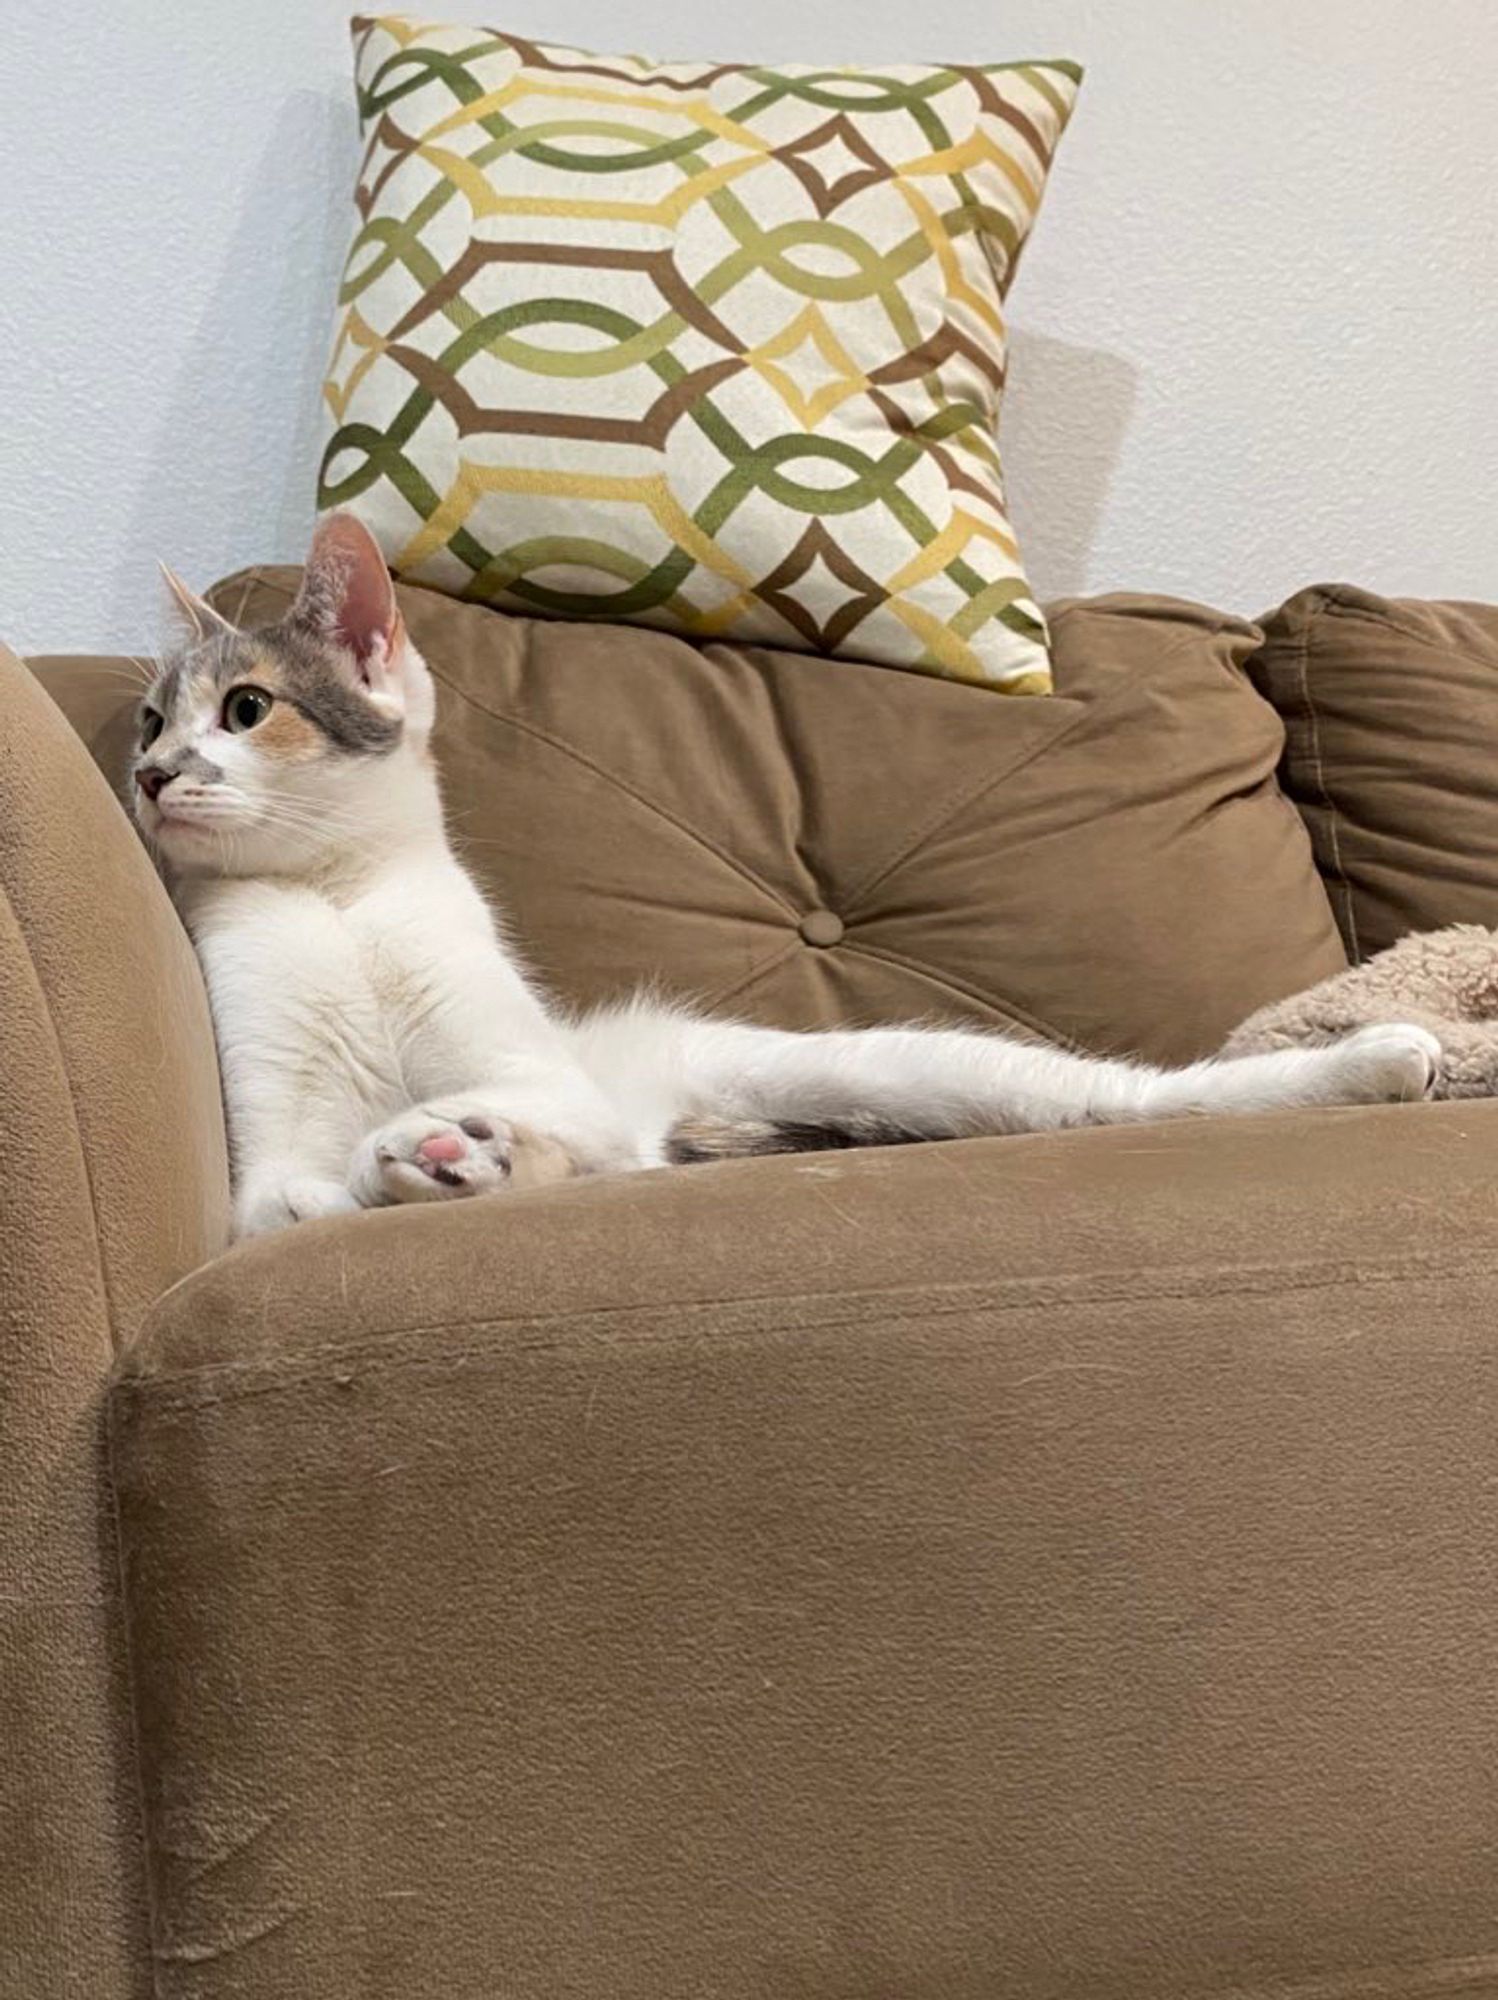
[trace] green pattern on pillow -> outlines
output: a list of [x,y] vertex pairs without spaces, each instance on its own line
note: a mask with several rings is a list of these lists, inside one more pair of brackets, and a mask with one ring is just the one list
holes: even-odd
[[995,437],[1005,358],[1003,299],[1081,75],[1070,63],[827,71],[601,58],[483,29],[385,17],[354,22],[365,152],[326,398],[333,425],[320,476],[320,506],[352,508],[370,525],[400,576],[525,614],[636,620],[704,638],[786,645],[947,675],[1022,694],[1049,691],[1047,640],[1007,518]]

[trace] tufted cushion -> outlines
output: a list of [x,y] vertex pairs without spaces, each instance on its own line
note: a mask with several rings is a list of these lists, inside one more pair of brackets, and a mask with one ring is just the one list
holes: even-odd
[[[1183,603],[1122,597],[1056,607],[1057,695],[1047,702],[997,703],[962,685],[759,649],[706,648],[650,631],[513,619],[418,588],[401,587],[402,610],[440,685],[438,745],[454,832],[468,860],[504,906],[530,960],[554,989],[576,1003],[617,996],[645,978],[715,1008],[790,1027],[930,1017],[1016,1026],[1093,1048],[1175,1060],[1210,1050],[1255,1006],[1314,982],[1345,963],[1300,821],[1274,786],[1282,729],[1240,671],[1256,628]],[[295,570],[247,571],[213,593],[220,608],[250,624],[279,616],[296,584]]]
[[1365,960],[1406,934],[1465,922],[1491,926],[1498,911],[1498,605],[1385,598],[1350,585],[1303,590],[1264,621],[1265,643],[1250,667],[1255,681],[1283,718],[1288,737],[1281,779],[1307,821],[1317,859],[1350,956]]

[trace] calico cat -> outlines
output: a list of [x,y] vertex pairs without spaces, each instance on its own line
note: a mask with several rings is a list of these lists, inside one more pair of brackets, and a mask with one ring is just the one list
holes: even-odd
[[191,634],[161,666],[145,699],[131,785],[135,814],[201,955],[215,1022],[232,1145],[237,1233],[249,1234],[357,1208],[484,1195],[574,1175],[617,1172],[739,1153],[1043,1130],[1205,1113],[1422,1097],[1434,1078],[1440,1044],[1422,1028],[1392,1023],[1333,1044],[1167,1071],[1086,1057],[985,1033],[905,1027],[798,1034],[720,1021],[640,998],[578,1019],[548,1003],[525,972],[491,909],[449,846],[429,743],[435,705],[431,677],[406,632],[379,548],[354,518],[333,514],[317,530],[297,600],[276,625],[242,632],[173,579]]

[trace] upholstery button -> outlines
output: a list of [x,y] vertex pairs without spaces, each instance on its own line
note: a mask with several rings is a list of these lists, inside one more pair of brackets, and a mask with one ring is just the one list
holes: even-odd
[[820,947],[836,945],[844,936],[844,924],[837,915],[827,909],[815,909],[804,915],[799,922],[800,935],[806,943]]

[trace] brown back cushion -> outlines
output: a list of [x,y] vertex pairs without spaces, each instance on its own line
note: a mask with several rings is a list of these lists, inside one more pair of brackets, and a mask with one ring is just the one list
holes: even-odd
[[[1302,825],[1274,783],[1283,731],[1241,671],[1257,628],[1183,603],[1121,597],[1055,608],[1057,696],[1014,702],[945,681],[758,649],[705,648],[647,630],[524,621],[402,586],[407,623],[439,682],[438,748],[455,837],[549,986],[574,1003],[623,995],[644,979],[710,1007],[789,1027],[924,1018],[1016,1026],[1096,1050],[1182,1060],[1212,1049],[1254,1007],[1314,982],[1345,963]],[[297,582],[294,570],[254,570],[220,585],[214,601],[247,624],[278,617]]]
[[1265,622],[1265,644],[1249,669],[1286,724],[1287,741],[1281,780],[1304,816],[1349,956],[1365,959],[1407,933],[1463,922],[1498,923],[1498,606],[1385,598],[1348,586],[1320,586],[1299,593]]

